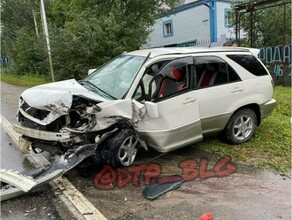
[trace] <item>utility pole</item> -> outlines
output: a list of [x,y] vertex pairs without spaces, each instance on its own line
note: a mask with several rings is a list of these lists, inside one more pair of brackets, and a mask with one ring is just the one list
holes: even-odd
[[210,42],[209,47],[212,43],[212,38],[213,40],[212,35],[212,14],[211,16],[212,12],[211,11],[212,9],[210,5],[211,4],[213,3],[204,3],[203,5],[207,7],[208,7],[209,11],[209,28],[210,38]]
[[32,11],[34,22],[35,29],[36,33],[36,35],[39,39],[39,36],[37,24],[35,13],[35,12],[33,9]]
[[48,55],[49,60],[50,70],[53,83],[55,80],[54,72],[53,69],[51,53],[51,50],[49,36],[47,23],[45,10],[44,1],[42,0],[40,0],[41,6],[40,4],[41,10],[41,15],[43,27],[44,34],[46,39]]

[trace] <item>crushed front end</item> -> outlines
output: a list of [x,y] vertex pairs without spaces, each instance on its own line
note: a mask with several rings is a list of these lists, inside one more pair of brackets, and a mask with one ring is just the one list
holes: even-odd
[[90,144],[99,143],[105,134],[109,134],[118,127],[131,122],[132,116],[132,105],[131,100],[107,100],[86,89],[74,80],[68,80],[63,82],[53,83],[32,88],[27,90],[21,95],[19,103],[19,108],[17,117],[19,124],[14,126],[14,130],[22,135],[22,137],[29,143],[21,142],[31,146],[34,151],[48,151],[54,155],[58,154],[62,154],[71,148],[75,148],[83,145]]

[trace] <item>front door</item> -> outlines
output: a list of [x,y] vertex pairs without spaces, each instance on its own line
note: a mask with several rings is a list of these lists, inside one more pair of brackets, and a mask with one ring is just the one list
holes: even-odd
[[[158,73],[149,84],[150,97],[151,101],[150,104],[156,108],[159,113],[154,117],[146,113],[145,117],[138,124],[138,131],[142,138],[152,147],[161,152],[165,152],[176,149],[202,139],[202,134],[198,103],[196,93],[196,91],[190,91],[190,76],[193,69],[193,57],[186,57],[173,60],[160,69]],[[156,88],[155,91],[151,91],[151,88]]]

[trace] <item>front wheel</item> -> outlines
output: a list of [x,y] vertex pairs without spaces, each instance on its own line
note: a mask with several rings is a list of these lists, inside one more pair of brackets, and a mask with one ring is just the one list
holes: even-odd
[[137,152],[137,150],[139,143],[138,137],[134,131],[130,129],[123,129],[121,130],[120,130],[106,141],[105,142],[102,150],[102,154],[103,158],[106,162],[107,163],[114,167],[123,166],[130,166],[134,162]]
[[235,113],[230,119],[226,127],[225,131],[225,135],[227,139],[227,141],[233,144],[239,144],[247,141],[251,139],[251,138],[254,134],[256,127],[257,123],[257,119],[255,113],[250,109],[242,109]]

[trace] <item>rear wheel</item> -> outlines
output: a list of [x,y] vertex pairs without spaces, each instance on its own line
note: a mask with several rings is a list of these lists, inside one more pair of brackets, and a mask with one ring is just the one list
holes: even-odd
[[242,109],[235,113],[230,119],[226,127],[225,131],[225,135],[227,139],[227,141],[233,144],[239,144],[247,141],[251,139],[251,138],[254,134],[256,127],[257,123],[257,119],[255,113],[250,109]]
[[107,163],[114,167],[123,166],[130,166],[134,162],[137,152],[137,150],[139,143],[138,137],[134,131],[130,129],[123,129],[121,130],[120,130],[103,143],[102,154],[102,156],[106,163]]

